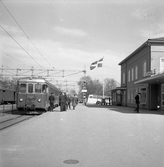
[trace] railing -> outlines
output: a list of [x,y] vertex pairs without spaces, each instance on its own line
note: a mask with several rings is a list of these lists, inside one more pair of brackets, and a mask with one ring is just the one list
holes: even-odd
[[3,114],[8,111],[12,111],[12,114],[15,109],[16,111],[16,104],[12,104],[8,105],[2,104],[4,105],[0,105],[0,113],[4,113]]

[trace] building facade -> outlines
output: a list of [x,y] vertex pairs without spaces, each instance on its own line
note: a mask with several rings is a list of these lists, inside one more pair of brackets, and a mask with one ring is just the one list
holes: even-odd
[[[136,106],[135,101],[135,95],[140,92],[140,108],[143,108],[153,110],[159,109],[164,112],[164,38],[157,38],[155,39],[149,39],[127,57],[118,64],[121,66],[121,87],[112,90],[112,96],[113,104],[116,105],[120,104],[121,105],[125,106],[134,107]],[[118,97],[121,102],[118,103]]]

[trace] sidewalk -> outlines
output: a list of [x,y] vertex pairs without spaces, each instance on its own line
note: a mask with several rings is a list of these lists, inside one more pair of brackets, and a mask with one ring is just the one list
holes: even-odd
[[100,108],[109,108],[109,109],[114,111],[123,113],[128,114],[128,113],[131,114],[129,113],[140,114],[151,114],[164,115],[164,111],[158,110],[152,110],[144,109],[140,108],[139,111],[139,113],[134,112],[135,107],[127,107],[121,106],[105,105],[97,105],[89,104],[87,105],[86,106],[86,107],[90,107],[93,108],[91,107]]

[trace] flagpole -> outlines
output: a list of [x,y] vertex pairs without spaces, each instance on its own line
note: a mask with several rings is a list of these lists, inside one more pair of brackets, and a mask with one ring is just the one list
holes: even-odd
[[97,67],[102,67],[102,68],[103,72],[102,70],[103,80],[103,99],[104,97],[104,71],[103,67],[102,62],[104,58],[104,57],[99,60],[94,62],[90,65],[90,70],[92,70]]
[[[103,76],[103,100],[104,98],[104,74],[105,76],[104,71],[104,66],[102,64]],[[103,58],[104,60],[104,57]]]

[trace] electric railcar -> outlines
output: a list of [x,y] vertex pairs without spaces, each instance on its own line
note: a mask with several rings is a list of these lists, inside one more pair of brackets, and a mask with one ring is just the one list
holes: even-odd
[[40,112],[47,111],[49,106],[50,106],[49,101],[49,97],[51,93],[54,93],[55,95],[55,100],[54,105],[57,106],[58,106],[59,102],[59,90],[53,85],[49,82],[42,78],[30,78],[24,77],[26,78],[22,78],[18,79],[17,84],[17,109],[21,111],[35,111]]

